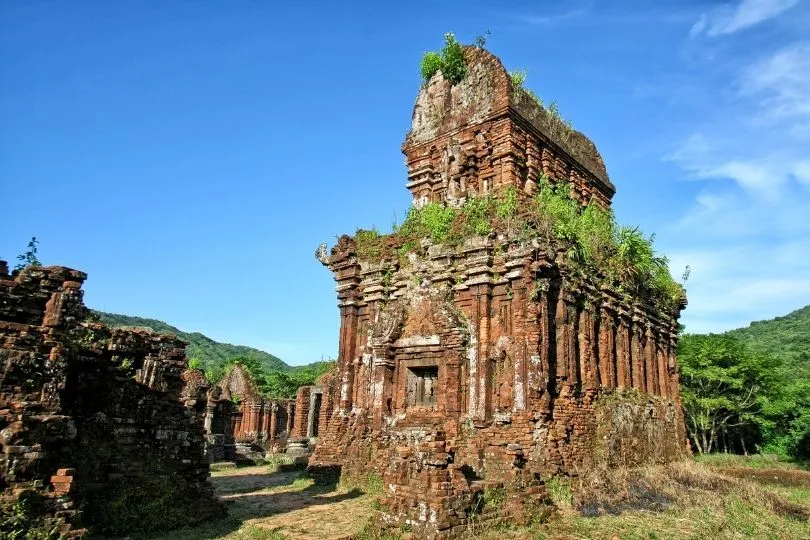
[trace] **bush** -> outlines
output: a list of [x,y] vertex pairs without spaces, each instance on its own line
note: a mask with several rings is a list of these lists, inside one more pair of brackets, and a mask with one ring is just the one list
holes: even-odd
[[422,78],[426,82],[430,80],[433,76],[442,69],[443,63],[442,57],[437,53],[433,51],[429,51],[424,54],[420,64],[420,70]]
[[447,240],[453,223],[456,218],[457,213],[454,208],[437,203],[429,203],[421,207],[412,207],[408,213],[405,220],[398,231],[402,236],[414,239],[429,237],[435,242],[443,243]]
[[363,229],[358,229],[355,234],[356,248],[359,256],[366,259],[373,259],[378,258],[381,254],[385,243],[383,238],[376,229],[367,230]]
[[445,45],[442,49],[441,53],[443,61],[442,72],[445,78],[453,84],[460,82],[466,76],[467,68],[463,48],[455,38],[454,33],[445,33]]
[[467,68],[463,47],[456,39],[453,33],[445,33],[445,44],[439,53],[433,51],[429,51],[424,54],[420,63],[420,72],[425,84],[440,70],[445,78],[452,84],[456,84],[462,80],[466,76]]
[[32,493],[25,493],[15,500],[5,500],[0,503],[0,538],[11,540],[57,540],[62,536],[59,532],[59,523],[47,517],[47,513],[43,507],[42,497]]
[[513,96],[520,92],[525,92],[540,108],[544,108],[542,100],[535,92],[530,89],[525,87],[524,84],[528,76],[528,69],[519,69],[509,72],[510,79],[512,84]]
[[38,244],[39,242],[36,237],[32,237],[28,244],[25,252],[18,255],[16,260],[20,261],[13,270],[18,271],[28,267],[39,267],[41,264],[38,258]]
[[462,210],[463,220],[463,234],[465,237],[474,236],[486,236],[492,232],[492,228],[490,223],[493,206],[493,200],[487,197],[477,198],[471,197],[466,200]]
[[513,186],[509,186],[505,191],[502,197],[497,203],[496,212],[499,219],[504,220],[508,220],[515,217],[517,214],[517,189]]

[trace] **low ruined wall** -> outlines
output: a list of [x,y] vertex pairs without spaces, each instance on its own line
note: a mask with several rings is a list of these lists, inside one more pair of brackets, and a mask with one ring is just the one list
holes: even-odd
[[155,334],[150,331],[113,329],[98,323],[81,323],[86,315],[80,288],[86,274],[61,267],[29,268],[14,277],[0,275],[0,360],[4,369],[0,384],[0,489],[4,498],[14,498],[26,493],[42,498],[45,512],[63,523],[63,531],[85,527],[103,535],[142,530],[165,530],[223,515],[225,509],[214,499],[204,449],[203,424],[199,413],[179,401],[184,383],[181,377],[186,367],[185,343],[172,336]]

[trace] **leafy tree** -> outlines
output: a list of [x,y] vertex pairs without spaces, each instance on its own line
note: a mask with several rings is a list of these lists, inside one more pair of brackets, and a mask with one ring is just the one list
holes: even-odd
[[251,376],[258,385],[264,380],[266,373],[262,363],[257,358],[248,356],[238,356],[230,359],[225,365],[225,370],[227,371],[236,364],[241,364],[249,372]]
[[294,397],[299,387],[314,384],[320,376],[331,369],[335,365],[335,361],[323,361],[296,368],[288,372],[271,372],[265,378],[263,386],[263,393],[269,397],[274,398],[290,398]]
[[263,383],[263,391],[268,397],[275,398],[289,398],[295,395],[299,386],[294,378],[290,374],[282,372],[272,372],[265,377]]
[[36,237],[32,237],[27,246],[27,250],[17,256],[17,260],[21,261],[15,266],[14,270],[21,270],[30,266],[35,267],[42,266],[37,256],[38,252],[38,244],[39,242]]
[[783,369],[778,372],[780,385],[770,398],[765,410],[768,419],[763,426],[763,439],[762,450],[766,452],[792,456],[803,459],[810,459],[810,377],[806,374],[791,372]]
[[203,368],[206,379],[212,384],[216,384],[220,382],[224,376],[225,370],[223,365],[214,365]]
[[688,434],[696,450],[702,454],[722,449],[727,451],[736,449],[745,453],[762,443],[777,411],[774,404],[779,396],[782,380],[778,372],[780,361],[770,356],[755,354],[746,348],[740,341],[728,336],[718,335],[683,335],[680,341],[678,354],[681,370],[682,396]]
[[[772,320],[754,322],[747,327],[733,330],[721,335],[684,336],[679,347],[680,361],[684,372],[699,364],[698,359],[714,359],[707,364],[712,367],[721,356],[717,353],[730,340],[735,343],[733,349],[725,348],[727,355],[736,355],[735,363],[758,362],[758,368],[766,373],[772,384],[762,384],[756,389],[757,403],[751,406],[752,420],[740,426],[731,426],[726,430],[730,451],[741,452],[752,449],[804,459],[810,459],[810,305]],[[682,382],[684,397],[696,393],[697,387],[692,378],[684,376]],[[722,445],[724,441],[721,435],[717,441]]]

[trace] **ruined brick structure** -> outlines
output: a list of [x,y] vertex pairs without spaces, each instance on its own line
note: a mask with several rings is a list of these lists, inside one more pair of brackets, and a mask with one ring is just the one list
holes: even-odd
[[[527,506],[544,499],[543,479],[552,474],[570,474],[595,465],[627,465],[677,459],[686,451],[675,354],[679,308],[668,313],[642,298],[624,295],[566,264],[565,247],[493,234],[469,238],[459,247],[436,245],[424,238],[425,255],[365,260],[358,256],[355,240],[344,235],[328,255],[322,250],[318,257],[335,275],[341,320],[338,365],[334,380],[324,391],[318,444],[309,464],[312,471],[342,469],[342,475],[383,474],[387,490],[384,498],[385,518],[391,525],[409,525],[423,537],[458,536],[474,520],[520,519]],[[456,204],[471,195],[499,197],[509,185],[528,198],[542,177],[571,184],[573,195],[584,204],[592,200],[608,207],[615,191],[593,142],[556,120],[513,84],[499,60],[481,48],[466,48],[468,76],[454,86],[437,73],[419,93],[403,150],[408,168],[408,185],[417,206],[429,201]],[[502,492],[504,503],[497,507],[481,508],[486,490]]]
[[205,443],[205,454],[209,462],[228,461],[235,459],[235,442],[233,434],[232,419],[234,415],[234,403],[229,399],[221,399],[222,391],[219,386],[210,384],[203,371],[198,369],[187,369],[182,376],[184,387],[180,397],[181,402],[194,411],[203,424]]
[[202,412],[184,404],[199,402],[186,376],[185,343],[171,335],[160,335],[145,329],[113,329],[102,324],[81,322],[87,317],[81,286],[87,275],[64,267],[30,267],[10,277],[6,263],[0,262],[0,421],[0,493],[5,501],[25,495],[40,499],[42,512],[61,524],[62,532],[80,532],[85,525],[98,534],[115,534],[131,530],[168,529],[224,515],[224,507],[214,498],[204,448]]
[[230,431],[236,442],[257,444],[270,448],[276,443],[283,444],[289,436],[293,426],[292,421],[295,416],[295,401],[290,399],[268,399],[261,396],[251,375],[242,364],[236,364],[226,374],[217,386],[221,389],[220,399],[238,402],[237,408],[232,415]]
[[321,414],[323,409],[323,387],[312,385],[300,386],[296,394],[295,405],[295,415],[294,428],[292,432],[292,436],[300,438],[305,438],[312,439],[317,438],[319,434]]

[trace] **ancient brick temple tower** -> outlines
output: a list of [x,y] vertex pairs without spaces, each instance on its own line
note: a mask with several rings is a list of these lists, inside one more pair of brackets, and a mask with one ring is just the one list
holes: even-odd
[[[676,346],[678,307],[664,310],[641,296],[621,294],[565,263],[564,250],[538,238],[524,240],[494,233],[466,238],[460,245],[448,246],[422,239],[422,252],[374,258],[362,254],[356,239],[343,236],[329,254],[322,251],[319,257],[335,274],[341,318],[338,371],[330,388],[324,392],[319,441],[309,465],[314,472],[340,468],[343,475],[383,474],[385,519],[393,525],[407,524],[428,538],[458,535],[474,520],[501,519],[544,499],[543,479],[552,474],[574,474],[586,467],[674,460],[685,453],[684,425],[680,410]],[[465,47],[468,74],[454,86],[437,73],[420,91],[403,149],[408,167],[408,187],[417,206],[430,202],[456,205],[471,196],[501,197],[511,185],[523,202],[535,192],[541,180],[570,183],[573,197],[585,204],[593,200],[607,208],[615,191],[593,142],[556,119],[513,83],[499,60],[483,49]],[[482,508],[482,493],[499,489],[506,502],[497,508]]]

